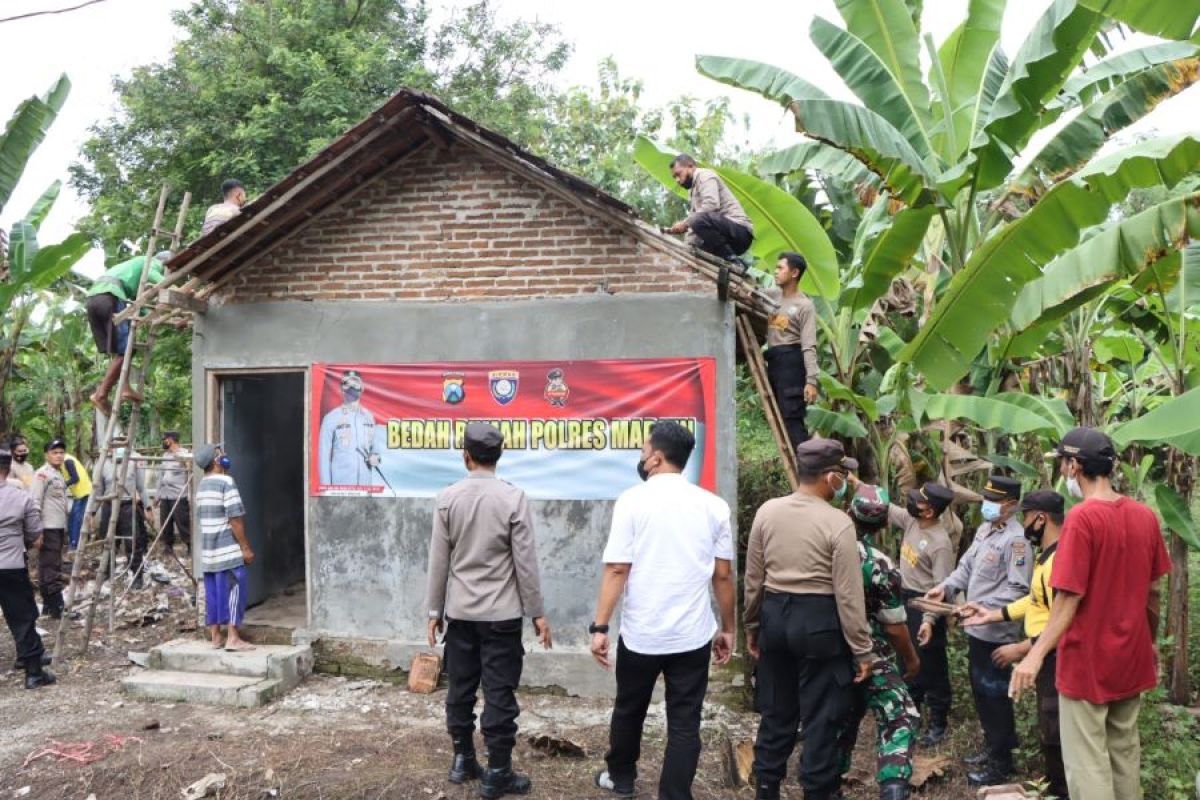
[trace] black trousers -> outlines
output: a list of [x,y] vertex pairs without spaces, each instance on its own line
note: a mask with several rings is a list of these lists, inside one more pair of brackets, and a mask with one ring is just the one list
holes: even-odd
[[1049,785],[1049,793],[1062,800],[1069,800],[1069,791],[1066,778],[1061,742],[1059,716],[1059,697],[1056,686],[1056,651],[1052,651],[1044,660],[1042,668],[1037,677],[1036,690],[1038,705],[1038,727],[1040,743],[1044,761],[1046,779]]
[[474,710],[477,699],[477,692],[482,682],[484,705],[480,726],[489,754],[510,753],[515,744],[518,727],[516,721],[520,711],[515,694],[523,668],[522,618],[497,622],[448,621],[444,642],[446,665],[449,683],[446,705],[448,731],[454,739],[470,739],[474,733],[476,717]]
[[805,421],[807,409],[804,394],[807,377],[801,345],[781,345],[766,349],[764,356],[767,370],[767,377],[787,431],[792,449],[810,438]]
[[27,674],[38,674],[41,670],[41,661],[44,651],[43,643],[36,629],[38,610],[34,596],[34,590],[26,568],[0,570],[0,607],[15,644],[17,658],[25,663]]
[[[137,573],[142,565],[148,544],[147,533],[140,506],[135,510],[133,501],[121,501],[118,513],[116,531],[116,536],[125,538],[118,539],[118,549],[124,548],[129,558],[130,575]],[[99,533],[101,538],[106,537],[111,516],[111,503],[105,501],[101,507],[101,519]]]
[[618,788],[632,788],[636,777],[645,717],[658,676],[664,677],[667,726],[667,740],[657,796],[661,800],[692,800],[691,788],[696,772],[701,749],[700,730],[702,707],[708,684],[711,645],[707,644],[693,651],[662,655],[641,654],[628,649],[623,640],[619,640],[616,664],[617,694],[611,719],[610,746],[606,759],[610,777]]
[[66,586],[63,571],[63,559],[67,543],[67,529],[44,528],[42,546],[38,554],[38,572],[39,590],[44,603],[52,606],[61,604],[60,594]]
[[[947,652],[947,630],[945,618],[939,617],[933,626],[933,633],[928,646],[918,648],[921,664],[919,673],[907,684],[911,695],[918,708],[924,707],[927,725],[937,727],[946,725],[952,705],[952,695]],[[923,616],[922,612],[913,608],[907,608],[907,625],[912,641],[916,643]],[[906,601],[923,594],[905,591],[904,596]]]
[[733,259],[748,250],[753,240],[753,234],[750,229],[715,212],[700,212],[691,223],[690,230],[700,240],[699,249],[722,258]]
[[174,547],[176,533],[190,554],[192,547],[190,504],[188,497],[182,497],[177,500],[173,499],[159,499],[159,508],[163,537],[167,547]]
[[780,784],[786,776],[786,764],[796,744],[797,730],[802,721],[805,735],[800,764],[800,780],[807,800],[824,800],[833,796],[840,783],[838,734],[853,705],[853,660],[839,623],[835,598],[830,595],[812,595],[766,592],[760,616],[758,686],[762,716],[755,745],[754,769],[760,783]]
[[1012,668],[999,669],[991,660],[992,653],[1003,644],[983,641],[968,635],[970,678],[977,713],[984,732],[986,751],[993,764],[1007,771],[1012,771],[1013,752],[1019,745],[1016,728],[1013,704],[1008,695]]

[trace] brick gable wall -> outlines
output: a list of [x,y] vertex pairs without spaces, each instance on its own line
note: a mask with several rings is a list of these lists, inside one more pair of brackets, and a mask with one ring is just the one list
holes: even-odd
[[631,234],[545,190],[518,173],[455,144],[448,152],[426,147],[386,173],[359,194],[312,223],[308,230],[247,268],[220,292],[218,302],[240,303],[304,299],[341,300],[478,301],[570,296],[601,292],[686,292],[715,295],[714,284],[687,266],[685,261],[646,245]]

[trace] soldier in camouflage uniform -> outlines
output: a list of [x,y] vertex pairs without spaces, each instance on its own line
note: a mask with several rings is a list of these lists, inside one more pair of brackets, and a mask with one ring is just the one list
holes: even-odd
[[[919,658],[909,636],[899,573],[886,555],[872,546],[870,536],[887,524],[888,500],[886,489],[859,483],[849,509],[857,527],[867,609],[876,657],[870,677],[859,688],[853,709],[839,738],[844,776],[849,771],[861,721],[868,709],[876,716],[878,735],[878,762],[877,777],[881,800],[904,800],[909,797],[909,785],[919,714],[904,681],[919,670]],[[905,671],[902,677],[897,665],[897,654],[904,659]]]

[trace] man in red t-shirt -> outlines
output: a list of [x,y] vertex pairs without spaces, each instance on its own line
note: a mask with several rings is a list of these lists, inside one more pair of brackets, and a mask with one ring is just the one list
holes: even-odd
[[1141,694],[1158,683],[1155,641],[1160,605],[1158,579],[1169,572],[1171,565],[1156,516],[1148,507],[1113,490],[1110,478],[1116,459],[1116,450],[1108,436],[1092,428],[1075,428],[1067,434],[1057,448],[1061,473],[1071,494],[1084,499],[1067,514],[1052,572],[1051,585],[1056,592],[1049,622],[1027,656],[1014,671],[1009,692],[1015,696],[1034,685],[1045,655],[1058,647],[1057,687],[1060,695],[1060,730],[1070,796],[1087,800],[1140,800],[1140,743],[1136,726]]

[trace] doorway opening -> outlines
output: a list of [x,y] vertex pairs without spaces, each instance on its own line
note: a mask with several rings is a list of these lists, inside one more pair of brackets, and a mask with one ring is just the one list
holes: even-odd
[[284,630],[306,627],[308,619],[306,580],[305,493],[305,407],[306,373],[302,371],[263,371],[215,374],[216,438],[223,443],[246,511],[245,531],[256,558],[247,570],[247,626]]

